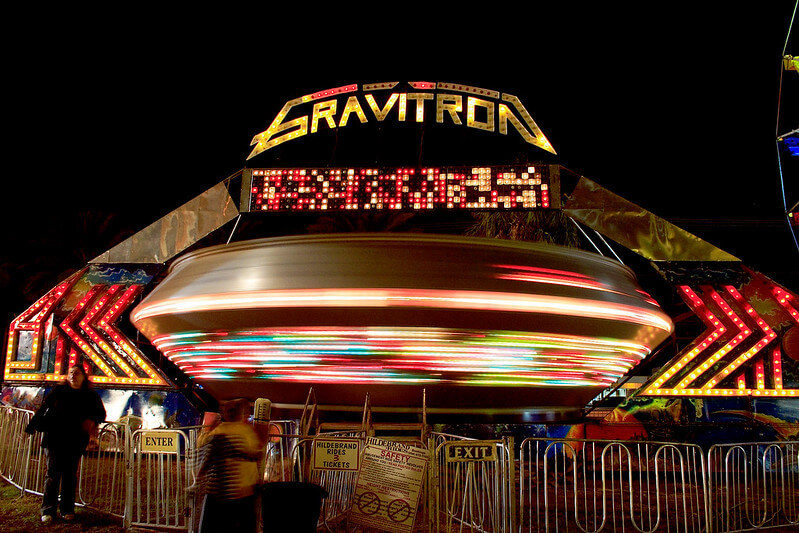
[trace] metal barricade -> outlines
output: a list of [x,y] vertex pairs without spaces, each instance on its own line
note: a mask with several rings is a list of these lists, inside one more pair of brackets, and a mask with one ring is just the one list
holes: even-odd
[[520,531],[528,532],[574,530],[590,533],[605,531],[633,531],[648,533],[663,531],[698,532],[707,531],[707,509],[704,454],[698,446],[686,444],[574,440],[559,440],[528,438],[521,444],[519,490],[520,512]]
[[347,440],[361,440],[361,447],[365,438],[365,434],[361,432],[341,432],[339,433],[329,433],[299,440],[297,445],[294,449],[296,471],[302,475],[301,480],[316,484],[324,488],[328,495],[325,499],[319,521],[331,530],[344,523],[351,508],[358,472],[352,471],[317,470],[313,468],[313,450],[316,440],[320,438],[326,439],[337,438]]
[[[608,531],[661,532],[730,532],[799,527],[799,442],[773,442],[715,445],[705,454],[696,445],[652,442],[528,439],[521,443],[517,478],[513,438],[476,442],[493,448],[490,460],[453,460],[445,454],[456,443],[476,443],[473,439],[434,432],[427,444],[430,460],[425,497],[421,499],[417,531],[425,521],[429,532],[501,532],[576,531],[587,533]],[[96,448],[91,447],[81,462],[78,503],[123,518],[126,526],[193,531],[198,516],[192,487],[196,478],[197,450],[195,429],[130,431],[124,424],[102,424]],[[319,523],[331,530],[346,529],[358,472],[313,469],[311,462],[314,441],[321,438],[365,439],[365,432],[347,432],[301,437],[293,420],[270,423],[262,464],[263,481],[308,481],[322,486],[329,494]],[[0,410],[0,476],[23,491],[41,495],[47,462],[41,444],[41,432],[31,436],[23,432],[33,412],[4,406]],[[145,437],[173,436],[176,446],[167,450],[145,446]]]
[[494,448],[493,460],[465,461],[451,461],[446,455],[446,449],[453,443],[478,442],[471,439],[438,433],[432,435],[430,440],[431,460],[428,482],[428,528],[434,532],[515,532],[515,473],[514,446],[512,438],[490,441],[478,441]]
[[125,527],[152,527],[162,529],[193,530],[194,526],[195,504],[193,491],[186,490],[195,483],[194,470],[196,463],[194,433],[189,431],[169,429],[146,430],[141,428],[131,435],[128,457],[128,475],[126,500]]
[[46,459],[44,451],[41,446],[42,434],[28,435],[24,430],[34,413],[30,411],[11,407],[2,407],[0,411],[0,473],[8,482],[24,491],[28,491],[38,494],[42,493],[46,468]]
[[786,528],[799,525],[799,442],[762,442],[756,443],[713,445],[708,452],[710,519],[712,532],[732,532],[771,528]]
[[300,437],[296,433],[297,425],[295,421],[290,420],[268,421],[267,440],[261,465],[262,469],[261,478],[264,483],[279,481],[298,481],[298,475],[296,465],[297,454],[296,449]]
[[[299,481],[313,483],[322,487],[327,493],[319,520],[319,526],[324,527],[329,531],[349,531],[349,516],[352,508],[358,477],[358,470],[338,470],[319,468],[314,468],[313,459],[313,451],[316,441],[333,439],[348,442],[360,441],[362,451],[366,440],[366,433],[344,431],[319,434],[313,437],[302,437],[295,435],[276,434],[271,436],[273,453],[268,451],[265,472],[268,476],[264,481]],[[409,443],[424,448],[424,444],[417,440]],[[420,503],[424,505],[427,499],[423,496]],[[283,454],[287,451],[291,454],[288,458]]]
[[82,460],[79,475],[78,498],[79,502],[88,507],[120,517],[124,517],[125,513],[126,486],[127,482],[126,461],[126,453],[129,448],[130,432],[129,426],[121,424],[103,423],[98,429],[98,436],[96,444],[91,444]]

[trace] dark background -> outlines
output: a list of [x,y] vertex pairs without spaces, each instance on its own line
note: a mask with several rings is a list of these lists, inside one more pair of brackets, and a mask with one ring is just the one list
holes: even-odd
[[[555,161],[735,255],[796,292],[799,254],[785,219],[775,136],[799,126],[799,72],[781,72],[781,60],[795,1],[773,1],[740,6],[722,2],[602,5],[575,3],[559,8],[516,10],[506,5],[470,7],[453,4],[447,14],[417,5],[399,5],[365,19],[368,9],[337,5],[284,12],[200,13],[195,12],[49,13],[6,19],[13,36],[6,39],[5,173],[0,248],[0,322],[7,323],[61,279],[129,233],[137,231],[247,165],[252,166],[320,164],[496,164],[512,159],[552,159],[511,133],[506,137],[470,129],[388,121],[361,126],[355,117],[339,133],[326,131],[281,145],[245,163],[253,135],[265,130],[286,101],[313,92],[350,83],[445,80],[517,95],[559,153]],[[782,163],[788,207],[799,201],[797,160],[783,152]],[[786,53],[797,56],[796,23]]]

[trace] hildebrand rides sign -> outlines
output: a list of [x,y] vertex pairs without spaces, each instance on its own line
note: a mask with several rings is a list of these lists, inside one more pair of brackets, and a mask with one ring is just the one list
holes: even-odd
[[[274,119],[268,129],[254,136],[251,145],[255,146],[247,159],[284,142],[317,132],[320,127],[334,128],[346,126],[351,119],[366,123],[370,121],[382,122],[389,118],[400,122],[413,121],[421,123],[434,111],[437,123],[450,121],[454,124],[507,135],[510,126],[527,142],[555,154],[554,149],[517,97],[496,91],[457,84],[438,82],[407,82],[413,92],[396,92],[400,82],[387,82],[361,85],[354,84],[317,92],[288,101]],[[295,107],[300,108],[292,114],[303,113],[298,118],[286,119]]]

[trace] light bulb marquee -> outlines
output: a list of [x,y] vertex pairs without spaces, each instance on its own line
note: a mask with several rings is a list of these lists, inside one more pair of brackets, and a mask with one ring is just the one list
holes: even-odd
[[404,210],[415,211],[469,209],[497,210],[546,208],[557,207],[558,191],[557,167],[548,165],[516,165],[512,166],[468,167],[332,168],[250,169],[245,170],[241,211],[328,211],[351,210]]
[[124,313],[137,299],[151,276],[110,276],[95,267],[77,273],[47,293],[11,323],[8,336],[4,381],[39,382],[55,382],[65,379],[68,367],[79,363],[89,368],[89,379],[96,384],[124,386],[166,386],[167,382],[132,341],[117,326]]
[[400,122],[412,121],[423,123],[433,114],[437,123],[449,122],[455,125],[506,135],[512,128],[526,142],[554,154],[555,150],[517,97],[498,91],[445,82],[407,82],[411,90],[396,91],[401,82],[359,84],[352,84],[316,92],[288,101],[266,130],[254,136],[251,143],[254,147],[248,158],[249,159],[282,143],[315,133],[325,128],[342,128],[357,119],[360,123],[383,122],[388,119]]
[[[684,301],[708,328],[703,333],[659,372],[641,391],[642,396],[682,396],[705,397],[743,396],[764,397],[799,397],[799,390],[783,387],[783,353],[778,333],[764,318],[767,313],[770,321],[782,329],[799,326],[799,312],[795,295],[775,285],[768,285],[753,298],[746,298],[735,286],[727,285],[717,287],[710,285],[695,287],[684,285],[678,287]],[[752,302],[756,302],[764,314],[758,312]]]

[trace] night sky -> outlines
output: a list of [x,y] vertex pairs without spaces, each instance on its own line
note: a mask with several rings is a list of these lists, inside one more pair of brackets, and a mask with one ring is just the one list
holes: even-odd
[[[314,160],[346,165],[364,141],[364,164],[379,163],[380,157],[409,161],[438,162],[474,165],[502,163],[501,157],[520,155],[534,161],[546,154],[517,140],[476,131],[448,133],[429,128],[421,145],[418,130],[410,131],[394,146],[374,147],[373,132],[354,121],[337,137],[331,131],[284,144],[245,163],[253,135],[265,130],[287,99],[345,84],[391,81],[443,81],[476,86],[517,95],[558,152],[557,162],[737,256],[747,264],[786,284],[797,279],[799,256],[786,224],[777,163],[776,134],[799,128],[799,72],[784,72],[778,122],[781,58],[795,1],[777,1],[735,6],[726,2],[649,4],[621,7],[565,8],[516,12],[507,7],[462,8],[451,16],[432,16],[429,9],[409,5],[367,23],[340,7],[290,17],[250,12],[223,22],[212,13],[203,21],[185,16],[132,14],[91,25],[35,21],[10,48],[5,78],[12,94],[5,106],[8,169],[5,177],[0,288],[4,324],[71,270],[108,248],[107,241],[120,233],[138,230],[245,166],[298,165]],[[782,161],[788,207],[799,201],[799,165],[785,153]],[[786,53],[799,56],[796,23]]]

